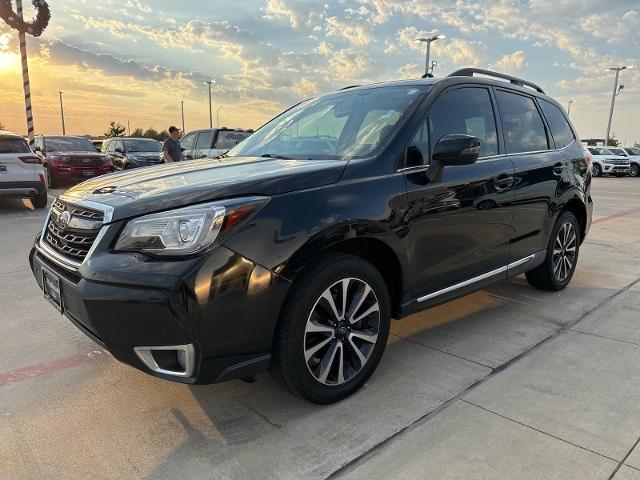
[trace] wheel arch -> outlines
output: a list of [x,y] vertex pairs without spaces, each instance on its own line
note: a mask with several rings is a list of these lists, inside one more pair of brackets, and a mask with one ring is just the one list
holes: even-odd
[[580,240],[582,244],[586,235],[587,227],[587,208],[585,202],[580,198],[576,195],[575,195],[569,199],[564,204],[560,212],[565,211],[569,211],[575,215],[577,219],[580,226]]
[[406,306],[410,297],[407,282],[405,278],[408,271],[408,264],[400,239],[385,231],[379,225],[346,223],[328,229],[310,239],[292,255],[280,273],[284,277],[293,281],[305,268],[324,254],[331,252],[337,252],[350,254],[362,258],[370,263],[379,271],[386,283],[391,299],[392,317],[399,318],[409,313]]

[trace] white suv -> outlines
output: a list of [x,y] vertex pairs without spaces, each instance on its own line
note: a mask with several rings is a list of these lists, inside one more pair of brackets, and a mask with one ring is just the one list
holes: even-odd
[[624,176],[630,174],[630,160],[625,156],[617,155],[610,151],[608,147],[587,147],[587,150],[593,155],[593,162],[592,173],[594,177],[600,176],[603,174],[607,174],[619,176]]
[[206,129],[190,132],[181,139],[180,143],[183,150],[184,158],[187,160],[206,158],[215,158],[225,153],[232,148],[251,135],[254,130],[247,130],[222,128],[220,129]]
[[33,153],[25,139],[18,135],[0,130],[0,198],[30,198],[35,208],[45,208],[47,204],[47,192],[44,169],[39,158]]
[[614,154],[626,157],[630,162],[630,167],[629,176],[636,177],[640,176],[640,147],[607,147]]

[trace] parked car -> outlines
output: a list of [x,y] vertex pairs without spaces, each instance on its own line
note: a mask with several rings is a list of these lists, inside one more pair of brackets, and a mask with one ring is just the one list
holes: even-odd
[[25,139],[20,136],[10,132],[0,130],[0,198],[31,198],[34,207],[40,209],[46,207],[48,198],[47,193],[45,171],[40,160],[33,152]]
[[102,148],[104,140],[93,139],[91,142],[94,146],[98,152],[102,152]]
[[614,154],[608,147],[590,147],[586,147],[592,155],[593,159],[593,165],[592,170],[593,176],[597,177],[606,174],[618,176],[624,176],[629,174],[630,170],[630,162],[626,157]]
[[[464,69],[444,78],[431,78],[355,87],[305,101],[279,115],[216,162],[200,160],[121,173],[83,183],[58,197],[29,258],[35,278],[55,307],[117,359],[160,378],[186,383],[208,383],[249,376],[268,369],[280,383],[314,403],[332,403],[357,391],[373,373],[385,349],[391,321],[523,273],[533,287],[557,292],[569,285],[592,217],[591,174],[580,140],[562,107],[532,82],[484,70]],[[64,237],[70,227],[75,238]]]
[[105,154],[109,155],[117,170],[124,170],[152,165],[156,165],[163,162],[162,158],[161,149],[162,144],[156,140],[145,138],[133,138],[117,137],[105,140],[102,147]]
[[629,176],[636,177],[640,176],[640,148],[636,147],[607,147],[610,151],[616,155],[624,157],[628,159],[630,164]]
[[38,136],[35,140],[35,149],[45,168],[48,188],[56,188],[61,182],[82,180],[113,172],[114,166],[110,159],[105,155],[98,153],[92,143],[84,137],[64,136]]
[[185,159],[190,160],[204,158],[215,158],[223,154],[251,135],[254,130],[247,130],[223,128],[221,129],[205,129],[191,132],[185,135],[180,141]]

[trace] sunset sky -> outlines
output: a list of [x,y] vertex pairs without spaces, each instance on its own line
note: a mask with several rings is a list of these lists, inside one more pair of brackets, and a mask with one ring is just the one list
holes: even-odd
[[[640,142],[640,2],[636,0],[481,0],[475,1],[343,0],[330,2],[279,0],[216,1],[212,0],[49,0],[53,19],[42,37],[28,41],[36,133],[60,134],[58,90],[64,91],[67,134],[102,134],[112,119],[136,127],[161,129],[180,124],[180,100],[185,100],[186,130],[208,127],[207,79],[216,79],[213,91],[214,113],[221,105],[220,122],[223,126],[254,128],[296,101],[349,85],[420,76],[424,67],[424,49],[413,39],[433,30],[448,37],[433,44],[432,59],[439,61],[436,77],[461,67],[476,66],[516,74],[540,84],[565,106],[573,98],[571,116],[582,137],[604,137],[614,76],[604,68],[634,63],[635,69],[622,72],[623,92],[618,96],[612,131],[627,143]],[[21,134],[26,131],[17,37],[0,19],[0,124]]]

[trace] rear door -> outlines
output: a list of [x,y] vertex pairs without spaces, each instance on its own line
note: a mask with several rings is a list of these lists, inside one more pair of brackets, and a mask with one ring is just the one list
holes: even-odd
[[5,184],[13,182],[32,182],[38,180],[37,171],[41,169],[39,164],[27,163],[21,160],[21,158],[28,158],[33,159],[35,156],[26,141],[20,137],[16,136],[0,136],[0,182]]
[[194,159],[206,158],[210,155],[212,146],[213,145],[215,130],[204,130],[199,133],[196,141],[194,151]]
[[[407,147],[407,166],[405,170],[409,206],[406,220],[411,237],[412,288],[419,305],[426,306],[436,300],[445,299],[449,293],[458,294],[467,286],[476,286],[486,279],[506,277],[514,195],[512,187],[514,179],[514,168],[510,159],[503,154],[498,135],[496,117],[491,91],[488,87],[465,86],[450,88],[438,96]],[[446,134],[466,134],[478,137],[481,142],[480,157],[476,164],[444,167],[440,176],[432,180],[428,176],[430,160],[435,144]]]
[[[568,160],[565,154],[555,149],[552,138],[534,97],[523,93],[496,88],[496,96],[501,118],[506,150],[516,169],[514,214],[511,247],[510,262],[516,262],[547,248],[554,220],[556,201],[564,188],[568,187],[567,176]],[[571,144],[575,139],[571,131]]]

